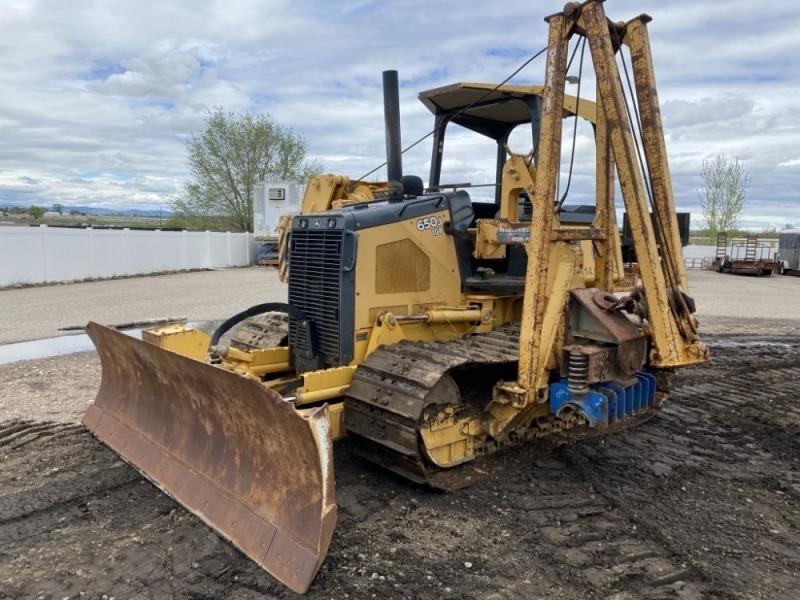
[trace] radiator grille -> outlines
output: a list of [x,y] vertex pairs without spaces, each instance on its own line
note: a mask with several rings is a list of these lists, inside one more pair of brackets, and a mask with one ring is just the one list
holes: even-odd
[[[328,229],[320,230],[294,229],[291,236],[289,280],[289,303],[298,308],[315,324],[318,341],[318,352],[322,355],[324,366],[336,366],[341,363],[340,314],[344,231]],[[307,351],[310,346],[304,331],[294,319],[290,319],[289,330],[289,342],[295,356]]]

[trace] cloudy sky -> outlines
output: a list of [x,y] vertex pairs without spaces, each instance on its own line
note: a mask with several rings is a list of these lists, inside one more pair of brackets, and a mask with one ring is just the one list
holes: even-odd
[[[200,131],[210,108],[267,114],[305,136],[309,151],[329,171],[358,177],[385,160],[381,71],[399,70],[404,146],[429,132],[433,118],[417,99],[418,92],[458,81],[500,82],[546,44],[545,15],[562,10],[564,2],[419,0],[230,0],[224,1],[0,0],[0,204],[77,205],[165,208],[187,178],[185,142],[190,133]],[[800,20],[795,2],[789,0],[706,2],[694,0],[608,0],[604,5],[611,20],[625,21],[645,11],[654,18],[649,26],[678,209],[699,214],[697,194],[703,160],[722,154],[740,160],[751,177],[744,225],[755,230],[800,223]],[[460,154],[448,154],[445,178],[478,183],[485,170],[473,144],[455,139]],[[404,157],[405,173],[428,174],[430,144],[423,143]],[[513,78],[513,83],[541,83],[543,76],[543,56]],[[575,167],[575,193],[578,200],[590,172]],[[593,85],[585,84],[581,94],[593,98]]]

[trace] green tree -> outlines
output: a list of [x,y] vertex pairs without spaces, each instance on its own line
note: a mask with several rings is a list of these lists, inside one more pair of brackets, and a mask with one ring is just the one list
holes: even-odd
[[268,115],[239,114],[216,108],[208,116],[203,130],[187,142],[188,160],[191,178],[182,192],[172,199],[171,208],[178,218],[194,229],[227,229],[233,231],[253,231],[253,193],[255,183],[264,180],[305,180],[322,169],[319,163],[306,157],[306,143],[304,138],[292,130],[277,123]]
[[52,210],[60,215],[64,214],[63,213],[63,205],[59,203],[55,203],[52,207]]
[[44,216],[45,210],[41,207],[33,205],[28,208],[28,214],[34,218],[34,220],[38,220]]
[[730,164],[724,154],[719,154],[715,158],[704,160],[701,172],[703,183],[698,192],[705,228],[708,232],[709,237],[716,238],[717,232],[729,232],[737,228],[746,206],[746,193],[750,183],[750,177],[737,157]]

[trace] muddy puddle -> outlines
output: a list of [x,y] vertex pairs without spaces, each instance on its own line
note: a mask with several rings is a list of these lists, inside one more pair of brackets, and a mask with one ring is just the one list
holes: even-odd
[[[94,351],[94,346],[89,337],[83,333],[75,333],[50,338],[0,345],[0,365],[27,360],[34,360],[86,351]],[[184,324],[188,327],[202,330],[210,334],[217,328],[222,321],[203,321]],[[123,332],[136,338],[141,339],[143,328],[118,328]]]
[[[0,346],[0,365],[26,360],[36,360],[56,356],[94,350],[94,346],[86,334],[74,334],[56,337],[10,344]],[[125,333],[141,339],[141,329],[125,331]]]

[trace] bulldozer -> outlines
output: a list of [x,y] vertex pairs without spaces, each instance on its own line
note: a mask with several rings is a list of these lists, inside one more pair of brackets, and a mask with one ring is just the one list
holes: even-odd
[[[93,322],[86,328],[102,360],[102,385],[82,420],[93,433],[157,485],[293,591],[307,592],[325,557],[335,527],[334,441],[344,437],[361,456],[419,485],[450,492],[528,464],[532,445],[545,440],[566,443],[627,428],[655,414],[667,399],[674,370],[708,360],[686,281],[645,14],[623,23],[607,19],[602,0],[588,0],[545,18],[549,28],[543,85],[459,83],[419,94],[435,117],[429,182],[402,173],[396,75],[384,74],[388,181],[376,182],[328,174],[309,180],[300,214],[285,220],[281,244],[281,272],[288,283],[288,302],[257,305],[225,321],[211,335],[181,324],[144,331],[140,340]],[[587,210],[570,210],[559,193],[563,132],[570,118],[590,125],[595,138],[594,204]],[[445,135],[454,126],[493,141],[496,179],[486,186],[441,181]],[[596,79],[596,101],[565,94],[570,43],[588,45]],[[617,189],[628,214],[638,262],[638,283],[628,295],[613,292],[624,276],[615,208]],[[527,128],[533,148],[520,154],[509,147],[510,136],[520,127]],[[625,50],[631,58],[623,77],[617,58]],[[488,188],[492,201],[479,203],[470,196]]]

